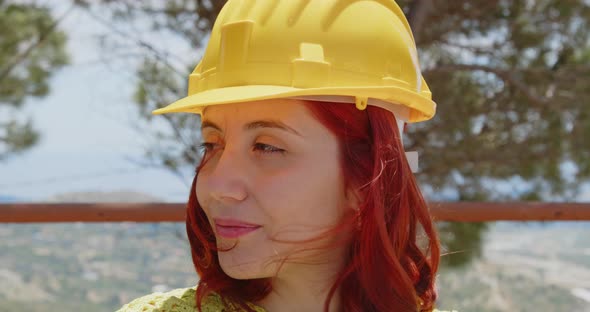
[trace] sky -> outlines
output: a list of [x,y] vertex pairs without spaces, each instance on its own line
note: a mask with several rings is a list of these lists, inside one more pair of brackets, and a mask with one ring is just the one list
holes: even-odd
[[[41,142],[28,151],[0,163],[0,198],[15,197],[21,201],[42,201],[58,194],[73,192],[92,191],[108,192],[125,190],[145,193],[165,201],[180,202],[187,200],[190,175],[183,179],[163,169],[140,167],[133,160],[142,160],[144,152],[142,145],[146,140],[132,125],[137,118],[132,97],[136,81],[134,60],[127,58],[104,60],[110,56],[99,43],[101,36],[112,31],[90,16],[86,11],[75,9],[67,15],[59,27],[68,34],[68,50],[71,56],[71,64],[57,72],[50,81],[50,95],[42,99],[32,98],[27,101],[21,115],[32,117],[35,126],[41,133]],[[163,36],[149,32],[142,32],[142,39],[170,52],[184,61],[198,63],[199,51],[192,51],[180,41],[174,41],[173,36]],[[64,1],[53,8],[55,16],[60,16],[68,9]],[[577,201],[590,201],[590,185],[586,186]],[[514,188],[512,182],[503,187]]]
[[[134,118],[138,118],[134,111],[132,98],[135,82],[133,61],[128,59],[103,61],[104,53],[99,44],[99,36],[109,31],[98,22],[92,20],[86,12],[76,9],[67,15],[59,27],[68,34],[68,49],[72,63],[59,71],[50,80],[50,95],[42,99],[32,98],[27,101],[21,115],[31,116],[35,127],[42,134],[40,143],[28,151],[0,163],[0,196],[16,197],[22,200],[41,201],[60,193],[83,191],[115,191],[124,190],[144,192],[167,201],[183,201],[187,199],[189,181],[183,180],[163,169],[141,167],[129,159],[141,160],[144,152],[142,145],[145,141],[132,125]],[[185,49],[180,44],[161,38],[147,38],[155,40],[168,48]],[[59,17],[67,8],[56,7],[54,14]],[[199,60],[194,52],[195,63]]]

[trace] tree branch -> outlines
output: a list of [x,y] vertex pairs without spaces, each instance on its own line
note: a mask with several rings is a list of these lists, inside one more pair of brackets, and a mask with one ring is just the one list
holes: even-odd
[[408,21],[412,30],[415,42],[419,42],[420,36],[422,32],[423,27],[428,16],[432,10],[432,0],[414,0],[410,5],[410,9],[407,15]]
[[170,114],[163,114],[162,117],[166,120],[176,136],[180,139],[181,143],[184,147],[185,149],[189,149],[191,146],[184,135],[183,134],[177,123],[173,120]]
[[32,52],[44,43],[49,36],[56,30],[58,25],[69,15],[74,7],[73,3],[64,14],[59,18],[52,23],[48,28],[43,31],[41,31],[37,41],[32,44],[28,47],[21,53],[17,55],[10,61],[5,64],[5,66],[0,72],[0,81],[6,79],[13,69],[27,59]]
[[110,22],[106,21],[89,10],[87,12],[93,19],[109,29],[118,35],[125,39],[133,41],[137,46],[144,48],[152,53],[157,60],[163,64],[180,77],[186,77],[186,73],[182,72],[175,67],[170,63],[165,55],[151,44],[139,38],[133,36],[117,28]]
[[532,102],[541,105],[549,104],[549,99],[543,96],[540,96],[536,94],[524,83],[515,76],[512,71],[483,65],[465,64],[447,64],[423,71],[426,75],[430,73],[439,72],[473,71],[481,71],[491,73],[495,75],[507,83],[512,85],[525,95],[526,98]]

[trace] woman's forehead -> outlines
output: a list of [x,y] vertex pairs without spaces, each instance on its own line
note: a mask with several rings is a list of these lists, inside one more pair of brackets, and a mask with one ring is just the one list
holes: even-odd
[[271,100],[227,104],[207,106],[202,113],[202,121],[215,121],[218,123],[237,121],[248,119],[272,119],[289,120],[298,123],[302,122],[305,117],[312,117],[305,106],[305,102],[301,100],[277,99]]
[[279,99],[243,103],[216,105],[207,107],[203,112],[202,117],[201,130],[209,128],[222,132],[246,131],[263,128],[273,128],[283,130],[296,136],[301,139],[309,139],[314,138],[320,140],[333,136],[329,129],[324,126],[313,114],[309,108],[310,102],[303,100]]

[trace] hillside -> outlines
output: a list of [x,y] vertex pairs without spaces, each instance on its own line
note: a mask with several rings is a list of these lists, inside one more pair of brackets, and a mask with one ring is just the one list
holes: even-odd
[[590,311],[590,228],[588,223],[570,223],[569,227],[546,225],[528,225],[513,223],[501,223],[493,225],[488,234],[482,258],[475,261],[468,267],[458,270],[442,270],[438,279],[442,307],[452,307],[462,311],[494,312],[499,311],[545,311],[549,312],[574,311]]

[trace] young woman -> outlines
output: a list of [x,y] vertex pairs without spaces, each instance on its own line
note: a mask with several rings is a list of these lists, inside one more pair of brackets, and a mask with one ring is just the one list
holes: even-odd
[[200,279],[196,287],[142,297],[124,306],[121,311],[434,311],[436,297],[435,279],[439,261],[438,239],[425,203],[403,150],[401,132],[404,123],[427,120],[435,114],[435,104],[420,71],[413,37],[402,11],[393,0],[252,1],[229,0],[218,17],[203,58],[189,78],[189,96],[154,113],[187,112],[201,114],[203,158],[196,171],[187,207],[187,231],[195,267]]

